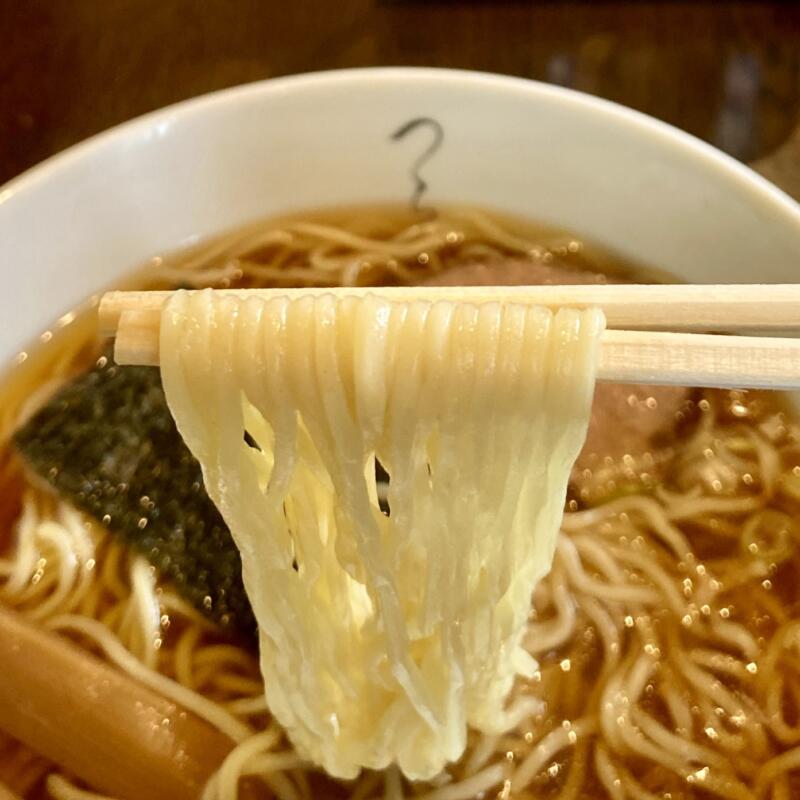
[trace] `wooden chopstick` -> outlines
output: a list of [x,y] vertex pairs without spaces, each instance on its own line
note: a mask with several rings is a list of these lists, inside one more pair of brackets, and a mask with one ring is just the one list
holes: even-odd
[[[638,285],[634,284],[595,285],[578,285],[473,287],[353,287],[281,289],[223,289],[218,291],[244,298],[253,295],[264,297],[333,294],[339,297],[373,294],[400,301],[422,300],[435,301],[524,303],[552,307],[602,307],[609,327],[633,330],[651,330],[725,332],[800,330],[800,284],[697,285],[693,284]],[[147,292],[109,292],[103,296],[99,310],[100,333],[104,336],[114,336],[121,314],[126,311],[159,312],[171,293],[167,291]]]
[[235,743],[196,715],[180,707],[63,638],[45,630],[16,613],[0,606],[0,729],[96,788],[124,800],[192,800],[199,797],[204,785]]
[[683,333],[607,330],[602,334],[597,380],[621,383],[636,383],[720,388],[800,389],[800,339],[761,337],[727,336]]
[[[600,305],[613,321],[637,321],[640,327],[673,327],[672,318],[680,320],[684,328],[729,330],[744,329],[800,329],[800,286],[615,286],[491,287],[402,287],[358,289],[315,289],[225,290],[243,298],[252,294],[264,297],[332,293],[340,296],[372,293],[399,300],[423,299],[444,299],[465,302],[513,302],[576,307]],[[800,389],[800,339],[751,337],[638,330],[607,330],[602,336],[597,378],[602,381],[730,388]],[[116,335],[115,358],[121,364],[158,365],[160,311],[170,292],[115,292],[105,295],[100,304],[99,323],[102,334]],[[641,314],[642,308],[649,308],[648,316]]]

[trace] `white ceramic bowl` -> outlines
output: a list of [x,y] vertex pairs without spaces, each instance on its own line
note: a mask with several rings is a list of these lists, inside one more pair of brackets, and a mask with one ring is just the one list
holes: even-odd
[[93,292],[114,283],[128,268],[154,254],[266,214],[343,203],[406,200],[413,189],[411,166],[429,146],[435,131],[424,124],[397,142],[390,135],[410,120],[427,116],[437,121],[445,135],[442,145],[420,170],[428,186],[427,203],[447,201],[488,206],[567,228],[629,256],[696,282],[793,281],[800,261],[800,208],[783,193],[742,165],[688,135],[629,109],[567,90],[513,78],[458,71],[394,68],[321,73],[267,81],[213,94],[155,112],[96,137],[40,165],[0,189],[0,249],[3,259],[3,287],[0,299],[0,359],[6,361],[53,320]]

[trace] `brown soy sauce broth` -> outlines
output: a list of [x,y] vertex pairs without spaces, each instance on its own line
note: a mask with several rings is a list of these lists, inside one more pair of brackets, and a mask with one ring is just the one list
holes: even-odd
[[[792,621],[800,615],[798,532],[795,521],[800,510],[800,440],[793,415],[781,395],[759,392],[687,391],[666,427],[642,445],[640,452],[598,453],[574,471],[567,503],[568,516],[602,511],[584,528],[574,526],[563,534],[576,543],[583,575],[591,580],[595,593],[575,584],[558,556],[552,573],[535,592],[532,626],[556,626],[563,615],[555,599],[556,580],[565,581],[576,609],[571,633],[538,656],[540,669],[531,681],[520,680],[515,691],[542,699],[541,712],[518,729],[500,737],[493,760],[504,760],[512,777],[551,734],[560,732],[566,743],[544,761],[514,797],[609,797],[608,773],[628,792],[632,784],[660,798],[735,796],[759,779],[759,765],[792,748],[792,736],[783,729],[800,725],[800,657],[793,652]],[[370,206],[317,211],[261,221],[174,253],[150,259],[119,286],[138,289],[209,285],[217,288],[267,286],[414,284],[440,273],[487,261],[508,259],[533,268],[541,264],[600,274],[616,281],[667,282],[668,275],[638,266],[568,234],[504,215],[488,214],[489,234],[473,221],[471,209],[440,209],[437,217],[449,220],[439,237],[423,237],[433,212],[411,212],[407,208]],[[91,367],[103,350],[95,335],[95,306],[91,303],[42,335],[2,380],[2,438],[7,442],[15,427],[67,380]],[[627,702],[676,738],[694,742],[713,757],[711,766],[695,758],[684,773],[619,746],[603,730],[605,693],[616,673],[628,673],[643,657],[655,662],[639,695]],[[29,478],[16,452],[6,444],[0,456],[0,556],[14,552],[14,525]],[[646,603],[604,598],[597,586],[609,583],[609,563],[620,569],[620,584],[639,590],[665,578],[671,602]],[[687,658],[712,678],[710,714],[701,690],[685,678]],[[771,687],[763,685],[764,661],[786,677],[778,703],[766,708]],[[314,793],[346,797],[352,789],[313,772],[309,777]],[[652,396],[646,391],[620,396],[626,413],[649,414]],[[671,554],[656,529],[666,523],[689,544],[684,555]],[[774,791],[800,795],[800,781],[791,775]],[[741,704],[742,717],[717,703],[722,691]],[[663,509],[654,521],[637,506],[639,497]],[[651,738],[623,708],[621,725]],[[616,630],[614,666],[602,625]],[[317,235],[317,226],[335,227],[348,235],[330,238]],[[393,248],[365,245],[364,240],[394,241]],[[591,536],[603,542],[604,552],[591,553]],[[713,780],[729,773],[736,779],[726,787]],[[450,770],[455,780],[465,776],[463,763]],[[642,570],[642,560],[653,559],[658,571]],[[373,795],[383,791],[377,777]],[[776,635],[787,640],[777,648]],[[506,236],[491,236],[496,227]]]
[[[673,433],[659,439],[662,456],[657,480],[644,480],[629,467],[626,484],[623,463],[599,492],[590,470],[583,471],[571,485],[567,511],[577,516],[610,504],[621,510],[598,519],[587,531],[614,541],[618,551],[630,550],[658,561],[683,599],[685,613],[677,614],[666,604],[645,610],[608,603],[624,619],[618,650],[633,663],[641,653],[654,665],[635,705],[678,740],[690,740],[718,759],[737,780],[716,777],[724,770],[702,757],[681,775],[630,752],[621,762],[626,775],[635,777],[639,786],[660,798],[747,796],[750,788],[761,785],[758,759],[747,753],[748,743],[766,750],[776,759],[793,740],[788,730],[800,724],[800,695],[797,691],[795,621],[800,613],[798,526],[800,466],[799,433],[791,403],[779,393],[702,390],[686,398]],[[578,612],[575,637],[540,657],[540,669],[528,690],[541,698],[545,706],[535,725],[556,731],[594,704],[601,716],[609,695],[603,695],[603,671],[609,662],[596,624]],[[576,761],[587,759],[578,746],[564,750],[536,776],[537,797],[559,797],[568,789]],[[665,522],[681,533],[689,547],[664,569],[665,547],[653,528]],[[636,502],[626,504],[626,495],[659,499],[667,513],[650,525],[638,515]],[[559,617],[544,583],[537,590],[532,617],[536,625]],[[662,689],[672,683],[685,700],[687,724],[679,725]],[[709,676],[706,687],[675,679],[675,673],[692,661]],[[587,776],[580,797],[613,796],[596,772]],[[627,716],[626,706],[634,705],[624,688],[616,696],[625,711],[612,722],[642,732]],[[782,775],[780,790],[792,797],[800,795],[800,777],[796,774]],[[774,686],[775,664],[785,658],[792,666],[784,666],[780,689]],[[594,579],[606,578],[603,569],[589,559],[587,573]],[[633,569],[624,577],[637,586],[641,575]],[[511,749],[515,759],[526,758],[527,748]],[[733,709],[718,705],[720,695],[733,702]],[[591,499],[586,502],[583,483],[593,485]]]

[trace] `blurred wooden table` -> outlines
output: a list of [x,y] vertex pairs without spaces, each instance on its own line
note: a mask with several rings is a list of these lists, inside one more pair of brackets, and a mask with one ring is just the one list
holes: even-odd
[[384,64],[430,65],[479,69],[531,77],[577,88],[632,106],[682,127],[747,162],[765,158],[784,145],[779,161],[765,163],[764,170],[800,197],[800,141],[785,145],[800,121],[800,5],[786,2],[543,2],[412,2],[367,0],[0,0],[0,183],[55,152],[102,129],[171,102],[227,86],[277,75],[321,69]]

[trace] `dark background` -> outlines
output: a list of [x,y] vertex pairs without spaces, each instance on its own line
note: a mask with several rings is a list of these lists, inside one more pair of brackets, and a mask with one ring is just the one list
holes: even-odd
[[339,67],[410,64],[471,68],[525,76],[569,86],[621,102],[682,127],[747,162],[765,158],[784,145],[776,158],[758,163],[762,170],[790,190],[800,195],[800,141],[789,141],[800,123],[800,3],[746,2],[440,2],[372,0],[9,0],[0,0],[0,183],[71,144],[112,125],[171,102],[232,85],[278,75]]

